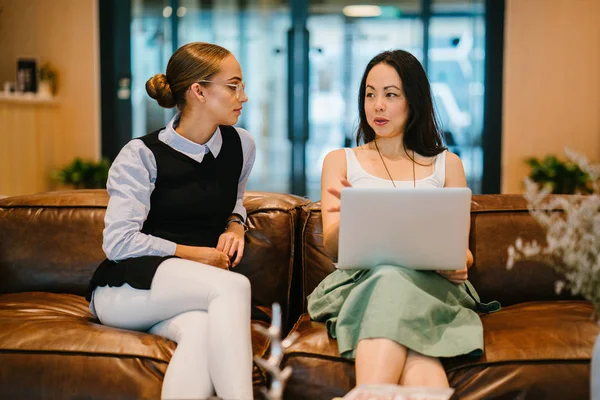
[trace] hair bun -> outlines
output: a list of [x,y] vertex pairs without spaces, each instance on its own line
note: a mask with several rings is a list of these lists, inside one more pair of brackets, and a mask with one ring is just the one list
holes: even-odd
[[169,83],[165,74],[161,73],[155,75],[146,82],[146,90],[149,96],[157,101],[159,105],[165,108],[171,108],[175,107],[176,103]]

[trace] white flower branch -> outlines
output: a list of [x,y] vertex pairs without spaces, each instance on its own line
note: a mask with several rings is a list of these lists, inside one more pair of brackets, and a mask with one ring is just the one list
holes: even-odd
[[[555,288],[558,294],[564,289],[569,289],[573,295],[580,295],[592,302],[600,315],[600,165],[591,165],[584,156],[567,149],[565,154],[591,177],[594,193],[588,196],[548,197],[550,189],[540,189],[530,178],[526,178],[526,197],[530,213],[546,232],[546,244],[544,247],[535,241],[525,242],[520,238],[508,249],[507,269],[512,269],[516,262],[523,260],[539,261],[549,265],[564,276],[564,281],[556,281]],[[559,214],[556,210],[563,210]]]
[[282,400],[286,382],[291,375],[292,369],[289,365],[281,371],[280,367],[283,356],[284,350],[290,346],[296,339],[298,335],[296,331],[285,339],[281,340],[282,329],[281,328],[281,309],[278,303],[272,304],[272,322],[270,327],[266,328],[257,324],[252,325],[258,332],[270,339],[270,353],[269,357],[265,359],[257,356],[254,357],[256,364],[270,375],[271,382],[269,390],[262,391],[268,400]]

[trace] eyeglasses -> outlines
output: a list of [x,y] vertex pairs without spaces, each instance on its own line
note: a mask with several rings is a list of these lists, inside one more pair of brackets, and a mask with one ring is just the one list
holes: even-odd
[[224,85],[229,87],[235,90],[235,93],[236,99],[240,100],[239,99],[243,91],[245,94],[245,82],[233,83],[206,80],[202,80],[197,82],[198,83],[211,83]]

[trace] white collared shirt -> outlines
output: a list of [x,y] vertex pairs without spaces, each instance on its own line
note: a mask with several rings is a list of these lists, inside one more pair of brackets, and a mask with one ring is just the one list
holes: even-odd
[[[150,198],[155,186],[157,175],[157,165],[152,151],[139,139],[134,139],[124,146],[111,166],[107,183],[107,188],[110,198],[105,217],[105,228],[103,232],[103,249],[109,260],[119,260],[147,255],[167,256],[175,254],[177,243],[140,232],[150,210]],[[209,150],[216,159],[221,149],[223,140],[218,126],[209,141],[203,145],[191,141],[178,134],[175,130],[181,114],[177,113],[165,128],[158,135],[159,140],[179,152],[200,163]],[[232,212],[241,215],[245,220],[247,215],[243,200],[247,181],[255,160],[256,152],[254,140],[247,130],[235,127],[241,139],[243,158],[242,170],[239,181],[236,204]]]

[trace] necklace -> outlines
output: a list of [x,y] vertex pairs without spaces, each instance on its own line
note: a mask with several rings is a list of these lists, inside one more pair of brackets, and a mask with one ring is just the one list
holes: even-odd
[[[396,188],[395,182],[394,181],[383,158],[377,144],[376,140],[375,138],[374,143],[377,151],[380,157],[386,171],[390,180],[395,188]],[[412,150],[412,162],[413,182],[413,188],[416,188],[415,164],[414,155],[414,150]]]

